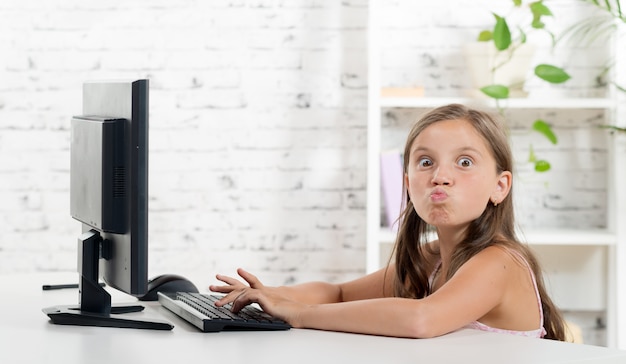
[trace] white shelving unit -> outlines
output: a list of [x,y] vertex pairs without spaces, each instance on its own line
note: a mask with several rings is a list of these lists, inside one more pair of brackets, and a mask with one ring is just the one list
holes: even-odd
[[[552,288],[557,301],[567,302],[565,310],[600,312],[604,315],[606,327],[606,338],[601,340],[608,346],[626,350],[626,224],[620,222],[626,222],[626,164],[626,136],[617,134],[610,138],[607,184],[607,214],[606,229],[577,229],[563,228],[532,230],[525,230],[519,235],[541,255],[546,255],[544,267],[548,281],[548,286]],[[369,67],[368,151],[367,230],[367,271],[372,272],[386,264],[396,235],[387,228],[381,227],[381,181],[380,177],[381,127],[382,112],[388,109],[403,108],[428,109],[451,103],[458,103],[496,109],[494,100],[459,97],[381,97],[380,71],[379,0],[370,0]],[[500,104],[510,110],[544,109],[557,110],[575,110],[594,109],[603,110],[608,123],[617,123],[619,110],[617,97],[613,95],[605,98],[578,98],[574,99],[530,98],[504,100]]]

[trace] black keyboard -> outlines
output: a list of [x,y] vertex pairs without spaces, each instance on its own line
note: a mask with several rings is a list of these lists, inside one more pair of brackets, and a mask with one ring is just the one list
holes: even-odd
[[286,330],[292,328],[289,324],[282,320],[277,319],[273,317],[254,306],[247,306],[237,313],[232,313],[230,304],[220,307],[215,307],[215,303],[222,296],[206,294],[181,292],[175,293],[168,293],[158,292],[158,299],[160,304],[195,326],[205,332],[216,332],[226,330]]

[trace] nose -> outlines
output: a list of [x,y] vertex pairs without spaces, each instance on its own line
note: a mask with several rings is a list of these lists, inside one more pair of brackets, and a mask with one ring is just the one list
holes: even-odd
[[442,185],[447,186],[451,184],[452,183],[452,179],[450,175],[449,171],[441,166],[439,166],[434,172],[434,173],[432,177],[431,183],[435,185]]

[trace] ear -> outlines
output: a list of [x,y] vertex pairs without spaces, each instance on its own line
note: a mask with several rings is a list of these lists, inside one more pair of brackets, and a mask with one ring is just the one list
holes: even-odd
[[[410,198],[410,194],[409,181],[408,174],[406,173],[403,174],[404,181],[404,185],[406,189],[407,193],[409,196]],[[403,197],[404,199],[404,196]]]
[[512,175],[510,171],[502,171],[499,176],[495,188],[493,192],[492,199],[493,202],[501,203],[506,197],[509,193],[512,185]]

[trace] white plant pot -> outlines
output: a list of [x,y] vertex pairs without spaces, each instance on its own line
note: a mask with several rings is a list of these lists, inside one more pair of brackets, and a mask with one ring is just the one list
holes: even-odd
[[[473,85],[473,89],[470,93],[474,96],[478,95],[485,96],[479,89],[485,86],[496,84],[507,86],[510,88],[510,92],[509,97],[526,97],[527,93],[524,89],[524,83],[529,73],[532,61],[535,51],[535,47],[529,44],[523,44],[518,47],[511,58],[507,61],[509,57],[509,51],[507,50],[500,52],[495,48],[493,42],[475,42],[464,45],[464,53],[467,64],[472,77]],[[493,68],[503,63],[495,72],[491,72]]]

